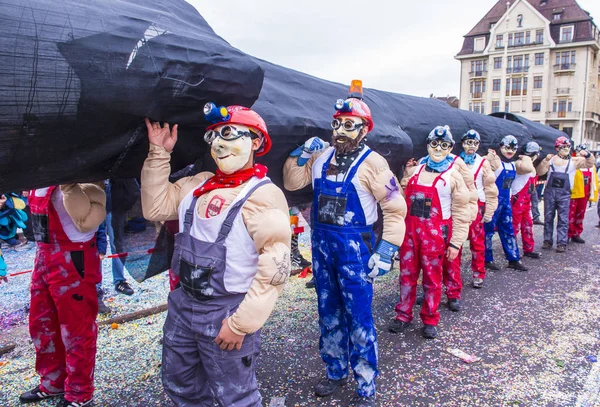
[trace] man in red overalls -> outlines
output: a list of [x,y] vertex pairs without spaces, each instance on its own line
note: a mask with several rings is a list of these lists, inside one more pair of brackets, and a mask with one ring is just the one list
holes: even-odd
[[[531,198],[533,193],[537,193],[535,189],[538,177],[535,170],[530,173],[521,174],[517,171],[516,177],[511,186],[512,195],[511,199],[514,233],[516,238],[520,230],[523,244],[523,255],[532,258],[537,259],[541,257],[541,253],[534,251],[533,219],[531,210],[532,204]],[[530,161],[524,165],[531,166],[538,157],[541,149],[538,143],[532,141],[525,144],[521,151],[521,156],[514,165],[518,168],[523,168],[522,160],[526,160]]]
[[416,297],[416,286],[420,271],[423,270],[424,300],[420,314],[424,325],[422,333],[425,338],[432,339],[437,336],[437,327],[440,317],[438,310],[442,292],[442,275],[444,265],[448,266],[457,256],[467,236],[472,214],[468,205],[470,198],[469,191],[462,176],[454,167],[454,158],[449,155],[454,145],[454,140],[448,127],[437,126],[429,135],[427,139],[428,155],[422,164],[407,170],[402,183],[408,178],[408,183],[405,190],[408,212],[405,238],[399,252],[400,266],[400,299],[395,308],[396,315],[387,328],[392,332],[400,333],[412,322],[412,310]]
[[[592,190],[595,168],[580,168],[577,173],[571,195],[569,219],[568,237],[572,242],[579,243],[585,243],[585,240],[580,237],[583,231],[583,223],[588,203],[592,194]],[[576,153],[580,155],[582,151],[587,152],[588,149],[586,144],[581,144],[576,147]],[[581,178],[583,181],[583,191],[580,185]],[[582,197],[581,192],[584,192]]]
[[31,285],[31,302],[29,322],[30,333],[36,352],[36,370],[41,380],[39,385],[20,396],[21,403],[29,403],[64,395],[56,407],[76,407],[91,406],[94,388],[93,383],[96,350],[98,301],[96,295],[96,284],[101,281],[100,263],[95,234],[106,215],[106,200],[103,184],[69,184],[30,191],[29,198],[34,235],[37,245],[37,249]]

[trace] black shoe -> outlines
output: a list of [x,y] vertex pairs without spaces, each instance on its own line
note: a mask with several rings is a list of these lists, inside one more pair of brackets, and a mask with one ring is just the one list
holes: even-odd
[[420,293],[418,294],[417,294],[415,302],[417,306],[418,305],[421,306],[423,304],[424,300],[424,293]]
[[40,386],[36,386],[35,388],[20,395],[19,400],[22,404],[29,403],[38,402],[47,399],[62,396],[64,395],[64,392],[58,393],[48,393],[40,390]]
[[508,268],[514,269],[518,271],[528,271],[529,269],[525,266],[523,265],[521,261],[509,261],[508,266]]
[[586,241],[579,236],[575,236],[571,238],[571,241],[577,243],[582,244],[586,243],[584,242]]
[[543,221],[541,221],[538,217],[537,219],[533,220],[533,224],[536,225],[542,225],[543,227],[544,223]]
[[479,289],[483,287],[483,284],[484,280],[480,278],[474,278],[472,284],[473,288]]
[[448,300],[447,304],[449,309],[453,312],[459,312],[461,309],[460,300],[456,298],[451,298],[453,299],[448,299]]
[[99,314],[109,314],[111,313],[111,309],[104,303],[102,298],[100,297],[98,297],[98,310]]
[[346,384],[348,379],[344,378],[339,380],[329,379],[331,378],[325,378],[318,382],[314,387],[314,391],[316,395],[320,397],[324,397],[329,396],[334,393],[336,389]]
[[313,276],[305,285],[306,288],[310,288],[311,289],[315,288],[315,280]]
[[422,329],[422,334],[424,338],[429,339],[435,339],[437,336],[437,330],[436,326],[425,324],[423,328]]
[[498,271],[502,269],[494,262],[486,262],[485,264],[485,268],[486,268],[493,271]]
[[544,241],[542,246],[542,250],[543,249],[547,250],[552,249],[553,244],[552,243],[551,241]]
[[524,256],[535,259],[537,259],[541,258],[541,253],[539,252],[528,252],[524,253]]
[[93,399],[91,399],[85,402],[70,402],[64,399],[63,399],[55,406],[58,407],[92,407],[93,405]]
[[388,325],[388,330],[393,333],[400,333],[404,331],[410,324],[409,322],[400,321],[395,318],[393,318]]
[[561,253],[565,253],[566,251],[566,245],[558,244],[557,243],[556,252]]
[[348,407],[376,407],[377,405],[376,398],[375,396],[365,397],[360,396],[356,395],[348,405]]
[[126,281],[120,281],[115,287],[116,291],[129,296],[134,294],[134,291],[129,285]]
[[295,275],[299,274],[306,268],[311,266],[312,264],[311,262],[307,260],[298,252],[297,254],[293,254],[291,260],[291,271],[290,275],[294,276]]

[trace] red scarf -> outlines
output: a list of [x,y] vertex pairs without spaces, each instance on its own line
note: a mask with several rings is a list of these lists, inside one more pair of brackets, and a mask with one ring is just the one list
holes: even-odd
[[195,190],[193,195],[197,197],[216,189],[236,187],[244,183],[254,176],[260,178],[264,178],[266,175],[268,170],[266,166],[260,164],[256,164],[251,168],[238,171],[232,174],[225,174],[217,169],[215,175],[209,179],[199,188]]

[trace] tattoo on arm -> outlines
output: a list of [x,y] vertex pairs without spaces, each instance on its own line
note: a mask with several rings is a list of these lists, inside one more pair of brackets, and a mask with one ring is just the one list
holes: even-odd
[[278,262],[275,257],[272,258],[276,265],[278,270],[276,274],[273,277],[270,284],[274,286],[282,285],[286,283],[289,277],[290,273],[290,261],[288,257],[289,253],[285,253],[281,262]]

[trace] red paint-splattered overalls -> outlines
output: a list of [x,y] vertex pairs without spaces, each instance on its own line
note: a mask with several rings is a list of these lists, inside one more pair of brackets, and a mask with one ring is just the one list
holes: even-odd
[[416,286],[420,271],[423,270],[423,286],[425,297],[420,314],[422,321],[429,325],[437,325],[441,316],[438,311],[442,290],[442,276],[446,250],[451,234],[451,219],[443,219],[443,213],[437,186],[440,182],[445,184],[444,174],[452,170],[452,166],[445,172],[441,173],[436,177],[431,186],[421,185],[417,182],[424,167],[424,165],[411,177],[405,190],[408,212],[406,219],[406,232],[405,239],[400,249],[400,300],[395,308],[397,319],[404,322],[412,322],[412,310],[416,296]]
[[56,187],[50,187],[42,197],[43,190],[31,191],[29,197],[34,234],[37,245],[34,268],[31,285],[31,305],[29,321],[29,329],[36,352],[36,370],[41,379],[40,389],[48,393],[65,392],[65,399],[69,401],[84,402],[92,398],[94,389],[93,382],[96,350],[98,302],[95,285],[101,281],[100,262],[94,236],[89,242],[73,243],[66,234],[51,199],[53,193],[59,193]]
[[[513,226],[515,237],[516,238],[521,231],[524,253],[530,253],[534,251],[534,246],[535,244],[533,232],[533,223],[531,211],[531,196],[535,191],[537,176],[531,176],[527,181],[520,191],[514,191],[511,200],[513,219]],[[521,175],[517,175],[513,186],[517,183],[518,179]]]
[[[482,169],[486,159],[481,157],[478,163],[476,162],[477,167],[474,166],[475,171],[474,176],[474,182],[480,197],[478,200],[478,210],[476,219],[471,224],[469,228],[468,238],[472,255],[471,267],[473,274],[473,278],[485,279],[486,274],[485,265],[485,233],[483,225],[483,218],[485,211],[486,203],[481,200],[485,197],[483,190],[483,184]],[[460,280],[460,270],[462,255],[462,246],[458,255],[452,263],[454,270],[458,270],[458,277]],[[448,298],[460,298],[460,291],[459,296],[453,297],[448,294]],[[448,288],[448,285],[445,281],[444,283]],[[462,288],[462,279],[461,286]]]
[[583,223],[591,192],[591,188],[592,174],[590,169],[581,169],[584,181],[584,197],[581,198],[571,199],[570,206],[569,221],[568,238],[570,238],[581,235],[583,231]]

